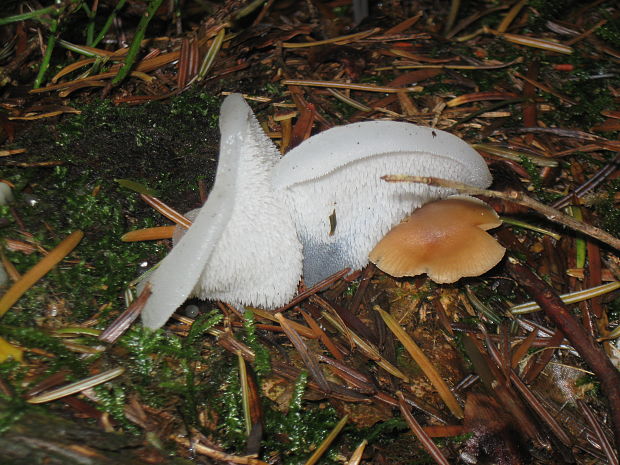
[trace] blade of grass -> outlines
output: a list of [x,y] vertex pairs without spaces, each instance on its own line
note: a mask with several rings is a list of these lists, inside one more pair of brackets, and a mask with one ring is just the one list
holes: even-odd
[[533,225],[517,219],[502,216],[500,218],[503,223],[509,224],[543,234],[547,235],[557,240],[561,240],[561,235],[558,234],[546,229]]
[[225,34],[225,28],[222,28],[217,34],[200,67],[196,78],[191,80],[190,84],[195,81],[201,81],[206,76],[208,72],[211,68],[216,57],[221,47],[224,40]]
[[123,7],[127,0],[119,0],[100,31],[91,43],[87,45],[92,47],[96,47],[96,46],[104,37],[113,23],[115,18],[118,13]]
[[[574,240],[575,256],[575,268],[582,268],[585,266],[586,258],[586,243],[585,239],[581,236],[576,236]],[[565,210],[568,214],[574,218],[579,221],[584,221],[583,213],[580,207],[573,205],[569,205]]]
[[114,181],[123,187],[134,191],[135,192],[148,195],[153,197],[157,197],[159,195],[158,191],[147,186],[143,184],[132,180],[126,179],[114,179]]
[[88,23],[86,29],[86,43],[92,43],[94,32],[94,25],[95,27],[94,21],[96,17],[97,12],[98,0],[95,0],[93,4],[93,9],[89,8],[89,7],[85,2],[81,3],[81,7],[84,11],[88,19]]
[[388,327],[402,344],[414,360],[419,366],[438,392],[443,401],[448,407],[455,417],[459,418],[463,418],[463,411],[461,407],[445,381],[439,374],[433,365],[420,348],[394,318],[390,314],[383,310],[377,305],[372,308],[378,312]]
[[147,27],[153,17],[163,2],[163,0],[151,0],[144,15],[142,17],[137,27],[135,35],[126,57],[123,65],[116,75],[111,81],[112,85],[117,85],[125,79],[130,72],[135,62],[141,46],[141,42],[145,35]]
[[[116,76],[121,65],[114,65],[110,71],[103,72],[95,75],[79,78],[71,81],[48,85],[44,88],[31,90],[30,93],[37,93],[69,88],[87,82],[110,78]],[[165,54],[159,55],[153,58],[143,60],[137,64],[136,69],[129,74],[136,77],[145,76],[145,73],[159,68],[178,59],[180,54],[179,50]]]
[[48,39],[43,58],[40,65],[39,70],[33,84],[33,88],[37,89],[41,86],[46,72],[49,67],[50,62],[53,50],[55,46],[57,38],[56,34],[58,30],[59,22],[57,19],[53,19],[51,24]]
[[5,314],[19,298],[42,277],[46,274],[77,246],[84,235],[82,231],[77,230],[72,233],[60,243],[32,268],[22,276],[20,280],[14,283],[0,299],[0,317]]
[[48,7],[37,10],[32,11],[11,16],[3,18],[0,18],[0,26],[12,23],[32,19],[37,19],[42,16],[56,12],[58,9],[58,5],[53,5]]

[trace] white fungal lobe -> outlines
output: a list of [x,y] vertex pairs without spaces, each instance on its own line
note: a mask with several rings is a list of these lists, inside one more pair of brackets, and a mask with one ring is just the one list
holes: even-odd
[[0,205],[5,205],[13,201],[13,196],[11,187],[7,183],[0,181]]
[[[410,124],[387,121],[372,121],[333,128],[310,138],[288,153],[275,168],[274,183],[276,189],[283,191],[304,248],[304,262],[303,273],[306,284],[311,285],[346,267],[359,269],[368,263],[368,254],[382,237],[395,225],[417,208],[430,201],[453,194],[453,190],[416,183],[388,183],[380,178],[388,174],[404,174],[420,176],[432,176],[458,181],[480,187],[487,187],[491,182],[491,176],[485,163],[478,153],[462,140],[446,132]],[[334,213],[338,223],[332,232],[330,216]]]
[[239,187],[235,201],[232,205],[221,207],[231,209],[231,215],[226,228],[218,243],[194,290],[193,294],[201,298],[213,298],[228,302],[272,308],[287,303],[293,296],[300,277],[301,249],[292,220],[282,202],[269,187],[272,168],[279,155],[276,149],[257,124],[252,130],[251,136],[241,141],[233,141],[234,149],[242,152],[235,174],[235,182]]
[[216,179],[207,201],[200,210],[191,227],[182,237],[153,273],[150,279],[152,294],[142,312],[143,325],[153,328],[160,327],[186,298],[195,295],[201,298],[220,299],[233,304],[251,304],[270,308],[282,305],[293,297],[300,277],[301,265],[301,249],[292,220],[283,203],[271,187],[271,176],[273,165],[279,158],[279,153],[269,138],[265,135],[250,109],[240,95],[234,95],[225,99],[221,109],[220,128],[222,136]]

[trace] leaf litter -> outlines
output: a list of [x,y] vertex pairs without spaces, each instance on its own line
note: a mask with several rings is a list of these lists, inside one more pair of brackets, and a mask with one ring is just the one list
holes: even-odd
[[[452,3],[443,10],[428,2],[371,2],[368,17],[359,19],[361,1],[312,1],[297,5],[287,1],[184,3],[67,0],[40,3],[35,10],[18,1],[4,7],[0,19],[5,46],[0,51],[3,97],[0,114],[0,178],[14,185],[15,202],[0,206],[1,261],[15,284],[2,292],[8,308],[0,320],[0,423],[3,463],[29,454],[15,444],[45,444],[67,463],[104,463],[113,457],[118,463],[423,463],[618,463],[620,400],[618,393],[618,254],[618,130],[620,22],[615,2],[523,1],[496,5]],[[449,285],[435,285],[424,276],[396,280],[369,266],[360,273],[341,273],[307,290],[275,315],[257,309],[251,314],[218,302],[188,301],[162,331],[148,332],[132,321],[140,307],[135,279],[165,255],[172,222],[147,207],[133,190],[159,194],[152,202],[184,213],[200,205],[214,180],[217,110],[222,95],[240,91],[251,101],[263,127],[284,152],[314,133],[336,125],[371,119],[395,119],[451,131],[477,147],[494,172],[495,210],[512,218],[494,233],[511,255],[490,272]],[[149,242],[122,242],[123,233],[149,228]],[[84,232],[82,242],[59,257],[55,245]],[[84,424],[83,437],[101,437],[101,444],[69,435],[73,423]],[[585,293],[585,299],[564,304],[551,294]],[[56,265],[23,284],[51,255]],[[110,432],[123,433],[113,448],[105,439]],[[536,299],[527,313],[510,309]],[[45,417],[65,424],[50,432]],[[124,447],[132,447],[129,457],[116,455]]]

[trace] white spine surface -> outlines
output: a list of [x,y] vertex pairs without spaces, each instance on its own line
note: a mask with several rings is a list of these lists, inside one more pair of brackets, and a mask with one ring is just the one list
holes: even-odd
[[221,143],[215,183],[204,206],[200,210],[192,226],[163,260],[150,279],[152,294],[142,312],[144,326],[155,328],[162,326],[173,312],[191,295],[224,300],[230,303],[274,307],[288,302],[294,294],[301,274],[301,249],[292,220],[281,199],[277,199],[271,185],[272,168],[279,158],[278,151],[261,129],[251,110],[240,95],[230,95],[223,103],[220,117]]
[[373,121],[332,128],[308,139],[285,155],[275,168],[273,179],[275,189],[283,193],[294,220],[303,248],[304,258],[303,271],[305,283],[309,286],[344,268],[359,269],[368,263],[368,254],[386,233],[414,210],[427,202],[450,195],[455,191],[413,183],[387,183],[380,177],[389,174],[401,174],[444,178],[480,187],[488,187],[492,179],[485,162],[480,155],[461,139],[448,133],[407,123],[380,121]]

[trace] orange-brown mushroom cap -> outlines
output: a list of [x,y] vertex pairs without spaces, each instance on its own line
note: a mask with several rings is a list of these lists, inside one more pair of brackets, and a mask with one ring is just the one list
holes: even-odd
[[485,231],[500,225],[501,221],[495,211],[479,200],[469,197],[453,197],[447,199],[431,202],[418,209],[406,220],[392,229],[375,247],[369,254],[370,261],[376,264],[379,269],[395,277],[410,276],[426,273],[436,283],[452,283],[463,277],[477,276],[487,271],[497,264],[503,257],[505,250],[496,240]]

